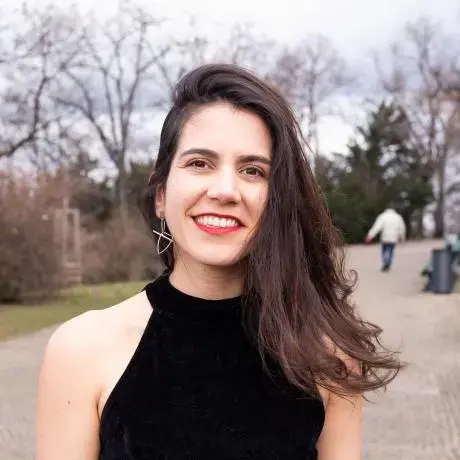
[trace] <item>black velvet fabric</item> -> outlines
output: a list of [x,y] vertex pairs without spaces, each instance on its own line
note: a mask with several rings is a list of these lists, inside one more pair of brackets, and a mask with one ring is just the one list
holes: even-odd
[[260,357],[241,327],[241,298],[214,301],[195,298],[180,292],[171,285],[167,277],[161,277],[144,288],[153,307],[153,311],[136,351],[110,396],[102,413],[100,432],[100,460],[160,460],[207,459],[313,460],[317,458],[315,444],[324,424],[324,410],[322,402],[318,398],[301,395],[290,386],[273,365],[270,375],[262,369]]

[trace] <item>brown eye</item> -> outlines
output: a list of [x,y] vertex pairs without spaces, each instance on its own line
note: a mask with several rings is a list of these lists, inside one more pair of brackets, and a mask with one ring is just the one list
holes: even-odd
[[266,176],[265,175],[263,171],[256,167],[250,166],[251,167],[247,167],[244,169],[244,173],[249,176],[258,177],[256,176],[262,177]]
[[194,160],[189,163],[189,166],[191,166],[197,169],[203,169],[207,167],[207,163],[203,160]]

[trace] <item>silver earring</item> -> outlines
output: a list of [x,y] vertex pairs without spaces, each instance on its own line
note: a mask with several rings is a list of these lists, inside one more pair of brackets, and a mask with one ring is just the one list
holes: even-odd
[[[165,220],[162,216],[161,221],[161,233],[155,230],[156,229],[151,230],[157,235],[158,235],[157,246],[157,252],[159,255],[166,251],[173,242],[173,238],[171,234],[170,234],[165,230],[166,226]],[[160,248],[160,243],[162,239],[164,239],[169,242],[165,246],[161,251]]]

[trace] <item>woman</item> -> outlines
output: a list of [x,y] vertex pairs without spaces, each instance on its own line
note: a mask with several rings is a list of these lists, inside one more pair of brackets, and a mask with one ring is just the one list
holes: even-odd
[[245,70],[230,65],[207,65],[190,72],[178,83],[173,105],[163,125],[158,156],[143,206],[166,268],[163,276],[148,285],[141,293],[109,309],[85,313],[60,326],[48,343],[40,375],[37,411],[36,460],[195,459],[288,459],[359,460],[362,393],[387,385],[400,369],[399,361],[378,346],[379,328],[358,318],[349,300],[353,285],[344,275],[340,243],[310,169],[296,122],[288,105],[276,90]]

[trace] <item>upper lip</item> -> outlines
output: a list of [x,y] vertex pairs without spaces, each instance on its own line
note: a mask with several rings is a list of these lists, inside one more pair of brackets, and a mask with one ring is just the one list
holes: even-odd
[[206,213],[201,213],[194,216],[192,217],[210,216],[219,218],[230,219],[235,220],[239,225],[243,226],[241,220],[234,216],[230,215],[221,214],[209,212],[204,212]]

